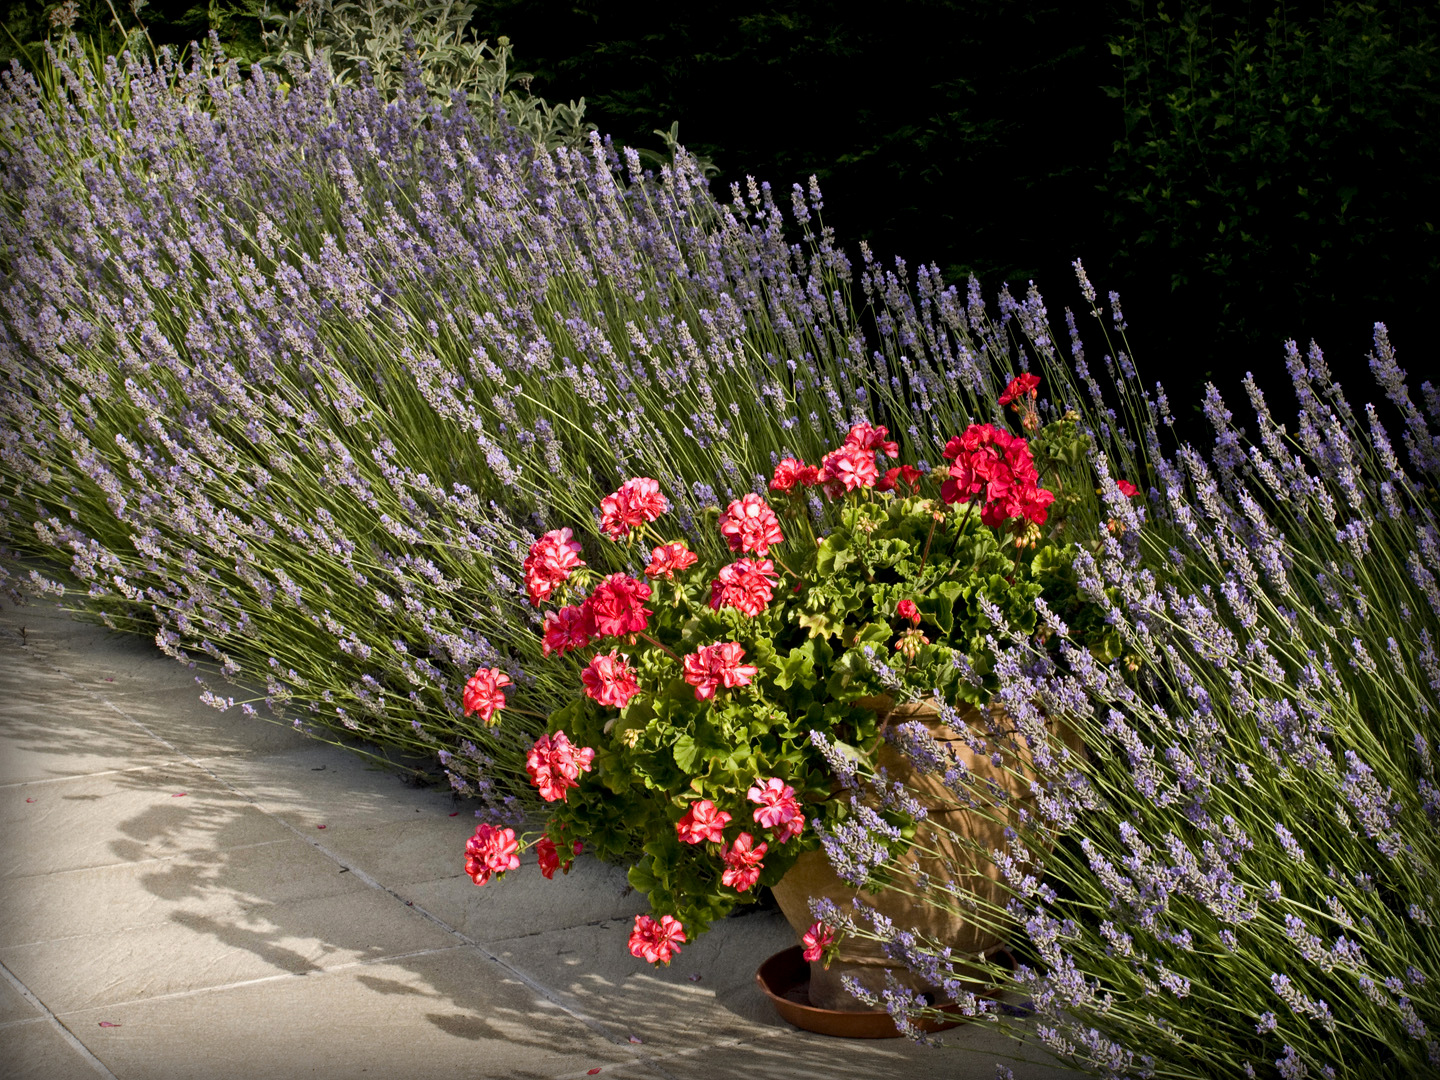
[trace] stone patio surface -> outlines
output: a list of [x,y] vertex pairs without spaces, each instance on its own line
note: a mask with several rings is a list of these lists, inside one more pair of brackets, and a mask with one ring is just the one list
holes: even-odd
[[279,725],[201,705],[193,674],[143,640],[75,620],[52,604],[7,605],[0,617],[0,1077],[52,1080],[364,1077],[382,1080],[500,1077],[726,1078],[994,1078],[997,1061],[1010,1065],[1019,1080],[1077,1077],[982,1025],[956,1027],[938,1048],[897,1041],[837,1040],[800,1031],[780,1020],[753,980],[758,963],[794,941],[774,910],[723,920],[662,970],[629,956],[626,943],[635,914],[648,910],[619,869],[582,856],[569,876],[546,882],[529,861],[504,879],[477,889],[462,872],[464,842],[476,825],[472,807]]

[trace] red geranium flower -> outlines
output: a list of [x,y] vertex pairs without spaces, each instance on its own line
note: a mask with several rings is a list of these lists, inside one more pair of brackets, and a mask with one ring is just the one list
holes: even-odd
[[553,879],[554,873],[560,866],[560,861],[555,842],[547,835],[543,835],[535,844],[538,862],[542,876],[548,879]]
[[817,920],[802,937],[803,950],[802,957],[806,962],[814,962],[821,959],[826,949],[835,942],[835,931]]
[[[552,880],[556,870],[562,868],[562,862],[556,843],[545,833],[535,844],[540,871],[545,878]],[[563,863],[563,867],[567,873],[574,858],[567,858]]]
[[909,465],[905,465],[889,469],[877,482],[875,486],[877,491],[889,491],[894,490],[898,482],[903,481],[913,489],[917,484],[922,475],[918,469]]
[[650,585],[623,574],[617,573],[608,576],[596,585],[586,603],[595,636],[622,636],[645,631],[652,610],[645,607],[643,602],[651,596]]
[[499,669],[481,668],[465,684],[462,699],[464,714],[477,713],[482,721],[488,725],[495,723],[495,714],[506,706],[506,697],[502,688],[513,684],[507,674]]
[[473,836],[467,840],[465,871],[478,887],[486,884],[493,874],[503,875],[507,871],[519,867],[518,844],[513,828],[497,828],[487,823],[478,825]]
[[567,652],[587,647],[595,634],[595,630],[588,603],[579,605],[571,605],[545,613],[542,646],[543,656],[562,655]]
[[673,955],[680,953],[679,943],[687,941],[683,925],[671,915],[664,915],[659,922],[647,915],[637,915],[629,942],[630,953],[651,963],[669,963]]
[[786,458],[777,463],[769,488],[776,491],[789,492],[797,486],[812,486],[818,482],[819,469],[814,466],[809,466],[794,458]]
[[882,426],[876,427],[867,422],[862,422],[851,429],[845,440],[845,445],[851,446],[870,451],[879,451],[890,457],[898,457],[898,443],[888,440],[888,429]]
[[538,606],[549,597],[556,586],[566,581],[575,568],[586,565],[578,556],[582,546],[573,539],[573,532],[568,527],[546,533],[532,545],[522,567],[527,593],[533,606]]
[[1126,480],[1118,480],[1117,485],[1122,494],[1127,498],[1132,497],[1138,493],[1138,488],[1133,484]]
[[1012,379],[998,400],[999,405],[1004,406],[1027,395],[1033,398],[1037,396],[1037,388],[1041,381],[1039,377],[1030,373],[1026,373]]
[[773,598],[773,589],[779,580],[771,559],[741,559],[720,569],[712,587],[710,606],[717,610],[724,606],[732,606],[751,617],[758,615]]
[[736,642],[726,642],[702,647],[695,652],[684,657],[683,664],[685,681],[696,688],[695,695],[699,701],[713,697],[718,687],[722,684],[728,688],[749,685],[758,670],[755,666],[740,663],[745,654],[742,646]]
[[795,796],[794,789],[777,777],[762,781],[758,780],[747,792],[747,799],[759,804],[753,814],[754,819],[761,827],[778,829],[777,841],[782,843],[802,831],[804,823],[800,805]]
[[582,669],[581,676],[586,694],[600,704],[620,708],[625,706],[632,697],[639,693],[638,684],[626,660],[615,649],[609,653],[595,656],[586,668]]
[[766,556],[771,545],[783,542],[784,538],[775,511],[758,495],[749,492],[742,499],[732,501],[718,523],[719,529],[732,551],[742,551]]
[[646,577],[664,577],[673,579],[675,573],[686,569],[695,564],[699,558],[681,541],[676,541],[669,544],[655,547],[651,554],[651,560],[645,570]]
[[820,479],[847,492],[863,487],[873,487],[880,475],[872,452],[853,445],[845,445],[823,456],[820,469]]
[[902,599],[897,605],[897,615],[910,621],[914,626],[918,626],[921,620],[921,615],[916,604],[911,599]]
[[627,480],[619,490],[601,500],[601,529],[613,539],[618,540],[626,538],[631,530],[644,523],[654,521],[669,509],[668,500],[660,493],[658,481],[650,478],[643,477]]
[[723,829],[732,818],[728,812],[717,810],[712,801],[702,799],[692,803],[686,813],[676,824],[677,836],[681,841],[692,844],[699,844],[707,841],[723,843]]
[[542,734],[527,754],[526,771],[545,801],[565,800],[567,789],[578,786],[579,773],[590,771],[595,751],[589,747],[575,748],[562,730],[552,735]]
[[762,842],[755,846],[752,835],[742,831],[731,846],[722,850],[725,867],[721,877],[722,884],[733,887],[740,892],[746,891],[757,882],[763,868],[762,860],[767,850],[767,844]]

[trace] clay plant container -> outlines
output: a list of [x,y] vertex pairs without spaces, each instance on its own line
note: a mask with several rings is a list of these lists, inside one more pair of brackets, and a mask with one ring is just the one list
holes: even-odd
[[[947,789],[940,775],[918,775],[898,751],[883,743],[876,758],[892,780],[902,780],[926,808],[928,817],[920,827],[929,856],[912,849],[890,865],[895,886],[872,894],[837,877],[822,849],[804,853],[772,891],[780,908],[799,939],[813,922],[809,899],[824,896],[844,911],[855,899],[887,916],[894,924],[950,946],[953,957],[987,958],[1004,947],[1004,928],[992,919],[981,921],[926,901],[917,881],[918,874],[968,894],[992,913],[1003,908],[1009,895],[988,852],[1009,846],[1004,834],[1008,826],[1020,830],[1022,808],[1034,814],[1036,800],[1029,787],[1037,773],[1023,739],[995,765],[990,756],[974,753],[961,733],[941,724],[935,707],[927,702],[890,708],[887,699],[871,699],[887,725],[919,720],[927,726],[932,737],[968,768],[979,783],[993,782],[1006,796],[1003,814],[977,812]],[[843,935],[828,969],[819,962],[811,963],[807,989],[809,1007],[824,1012],[862,1012],[870,1009],[843,989],[841,978],[848,975],[877,995],[885,989],[887,971],[903,986],[927,995],[933,1003],[945,995],[885,954],[878,942]],[[1070,732],[1052,732],[1052,738],[1082,752],[1080,744]],[[962,714],[967,722],[985,723],[977,708]],[[788,951],[766,962],[783,965],[780,960]],[[967,975],[957,964],[957,975]]]

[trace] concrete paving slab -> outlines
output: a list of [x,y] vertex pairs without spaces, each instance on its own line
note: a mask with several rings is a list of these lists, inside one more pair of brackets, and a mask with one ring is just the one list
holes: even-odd
[[284,978],[211,992],[60,1015],[72,1030],[87,1030],[101,1014],[121,1027],[105,1029],[88,1045],[113,1073],[128,1080],[232,1080],[236,1078],[376,1078],[380,1080],[472,1080],[477,1077],[553,1077],[636,1060],[634,1048],[613,1043],[543,999],[537,1000],[530,988],[472,950],[463,948],[360,966],[325,975]]
[[196,766],[182,763],[133,770],[126,761],[122,771],[4,789],[0,794],[0,829],[8,840],[0,857],[0,877],[42,874],[149,859],[188,851],[220,850],[293,837],[293,832],[249,803]]
[[[474,829],[473,810],[460,806],[447,788],[415,788],[398,775],[362,758],[311,739],[301,747],[284,753],[235,755],[203,759],[203,764],[270,816],[306,829],[323,823],[331,833],[412,821],[418,809],[459,835],[460,850]],[[457,809],[461,812],[453,819],[448,815]]]
[[[101,699],[104,711],[141,728],[173,747],[175,752],[201,760],[243,753],[273,753],[313,748],[316,742],[287,725],[245,715],[238,706],[221,712],[200,702],[201,688],[192,682],[188,685],[120,693],[104,689],[89,691]],[[256,708],[262,713],[266,712],[262,701]],[[235,693],[227,687],[226,694]]]
[[148,637],[111,630],[100,623],[88,621],[51,603],[36,602],[17,609],[6,606],[9,614],[5,621],[8,638],[20,640],[32,656],[47,657],[61,652],[84,655],[84,663],[74,665],[67,675],[84,689],[101,689],[121,693],[132,690],[143,692],[178,686],[193,686],[195,673],[179,662],[162,654]]
[[[408,899],[419,898],[405,887],[414,882],[457,876],[463,871],[465,842],[473,834],[476,820],[468,806],[451,819],[448,799],[438,809],[415,807],[419,812],[386,825],[358,826],[349,824],[344,817],[327,828],[324,841],[327,848],[346,865],[361,869],[399,891]],[[475,888],[467,877],[464,882]]]
[[178,759],[166,747],[107,708],[97,708],[93,696],[73,689],[0,689],[0,732],[5,740],[5,753],[0,758],[0,789],[31,781],[51,780],[153,765],[160,761]]
[[454,946],[455,939],[424,917],[374,889],[354,893],[279,904],[267,904],[237,913],[211,913],[185,908],[173,911],[165,923],[107,933],[65,937],[35,944],[0,949],[0,960],[54,1012],[72,1011],[248,981],[282,973],[309,975],[363,960]]
[[100,1074],[64,1037],[47,1018],[35,1021],[0,1027],[0,1073],[8,1080],[97,1080]]
[[[478,889],[464,874],[398,886],[397,891],[468,936],[491,947],[508,938],[609,921],[631,926],[635,915],[649,912],[648,901],[629,886],[624,869],[582,855],[575,860],[569,875],[558,874],[552,881],[542,878],[532,858],[523,860],[521,868]],[[447,850],[453,865],[453,851]]]
[[755,1037],[786,1026],[755,984],[754,971],[767,957],[793,943],[793,935],[777,911],[721,920],[693,943],[685,945],[668,967],[655,968],[630,955],[627,947],[632,921],[618,921],[523,936],[496,943],[492,948],[502,960],[556,991],[564,1002],[628,1036],[638,1037],[654,1053]]
[[[463,845],[476,820],[445,788],[420,788],[359,758],[274,725],[200,705],[192,674],[146,645],[49,611],[20,613],[0,607],[0,707],[0,774],[16,777],[0,790],[0,959],[24,986],[17,1002],[0,994],[0,1034],[20,1031],[16,1060],[41,1062],[34,1075],[106,1075],[117,1077],[464,1077],[613,1075],[642,1080],[745,1076],[994,1076],[993,1061],[1013,1056],[1017,1046],[979,1027],[958,1036],[960,1049],[937,1051],[899,1041],[871,1045],[804,1035],[783,1024],[752,982],[759,961],[792,942],[782,920],[770,912],[724,921],[659,972],[630,957],[625,944],[635,915],[649,906],[627,887],[623,870],[581,856],[570,876],[543,880],[531,858],[504,879],[478,889],[461,872]],[[1075,1075],[1015,1070],[1022,1080]],[[9,1065],[0,1040],[0,1074]]]
[[0,978],[0,1026],[21,1022],[26,1022],[43,1018],[43,1014],[5,979]]
[[353,874],[342,872],[331,859],[300,839],[292,838],[222,851],[195,851],[165,858],[29,877],[0,879],[0,949],[62,939],[114,933],[170,924],[177,913],[214,918],[234,917],[277,904],[336,896],[370,888]]

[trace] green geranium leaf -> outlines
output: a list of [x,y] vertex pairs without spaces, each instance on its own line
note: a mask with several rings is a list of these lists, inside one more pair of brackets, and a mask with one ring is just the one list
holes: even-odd
[[848,536],[837,530],[825,539],[818,550],[816,560],[816,571],[822,579],[832,577],[855,559],[855,555],[849,548],[850,540]]
[[690,772],[695,764],[700,751],[694,739],[689,734],[679,736],[675,742],[672,751],[676,764],[682,771]]
[[782,663],[778,664],[778,670],[774,678],[776,685],[782,689],[789,690],[799,681],[804,687],[813,687],[815,679],[814,672],[814,661],[809,649],[810,641],[807,641],[805,646],[792,650]]
[[828,612],[821,611],[813,613],[803,613],[798,616],[797,623],[808,631],[810,637],[826,638],[838,635],[843,626],[843,622],[831,618]]

